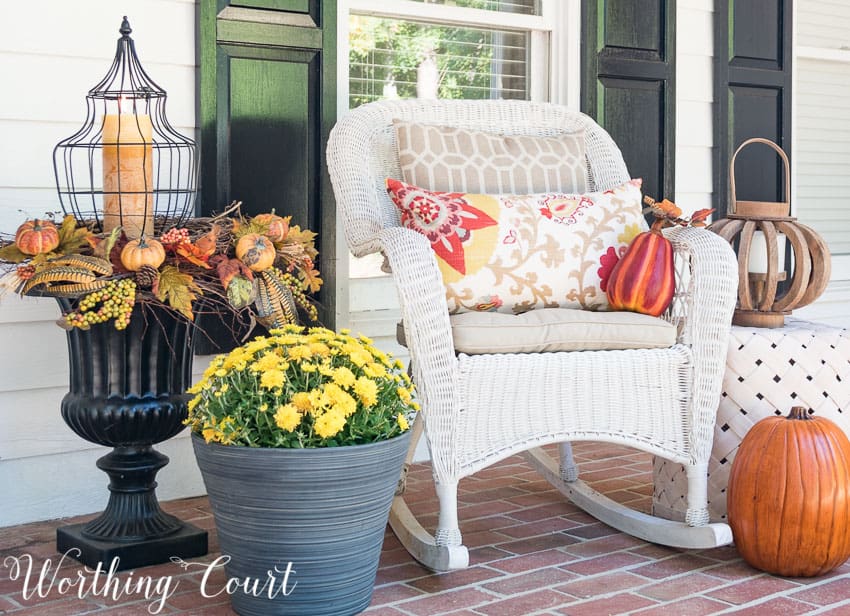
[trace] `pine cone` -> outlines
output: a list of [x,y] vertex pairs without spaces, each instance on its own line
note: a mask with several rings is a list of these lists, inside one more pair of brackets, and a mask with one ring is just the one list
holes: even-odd
[[159,277],[159,273],[157,269],[149,265],[144,265],[135,273],[135,283],[141,288],[150,289]]

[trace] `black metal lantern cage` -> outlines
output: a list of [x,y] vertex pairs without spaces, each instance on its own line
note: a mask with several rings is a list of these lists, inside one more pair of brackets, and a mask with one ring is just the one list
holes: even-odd
[[87,116],[84,124],[78,131],[55,146],[53,159],[57,190],[64,213],[73,215],[82,224],[94,224],[96,230],[108,232],[120,225],[130,237],[149,236],[181,223],[194,214],[199,171],[195,141],[177,132],[168,120],[165,113],[166,93],[143,69],[136,53],[129,23],[125,15],[121,25],[115,58],[107,74],[87,95]]

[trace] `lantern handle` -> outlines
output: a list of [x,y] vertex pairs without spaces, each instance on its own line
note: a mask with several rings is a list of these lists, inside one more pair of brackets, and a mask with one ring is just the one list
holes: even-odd
[[[731,199],[731,213],[750,216],[773,217],[781,217],[788,216],[790,209],[790,165],[786,153],[774,142],[765,138],[756,137],[748,139],[741,144],[734,153],[731,159],[729,172]],[[735,173],[735,161],[740,151],[746,146],[753,143],[761,143],[769,146],[777,152],[783,161],[785,170],[785,202],[778,202],[738,201],[736,196]]]

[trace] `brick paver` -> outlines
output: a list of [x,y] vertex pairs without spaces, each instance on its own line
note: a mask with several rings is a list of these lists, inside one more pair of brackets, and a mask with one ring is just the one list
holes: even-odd
[[[390,531],[386,536],[372,604],[366,616],[531,616],[629,614],[648,616],[698,616],[722,613],[761,615],[802,614],[850,615],[850,561],[829,574],[816,579],[786,579],[759,572],[743,562],[734,547],[688,551],[654,545],[617,532],[576,508],[543,482],[518,455],[461,482],[460,501],[461,528],[470,548],[470,569],[435,575],[414,561]],[[117,598],[77,597],[74,591],[64,594],[56,590],[24,597],[22,581],[10,579],[10,568],[2,566],[7,556],[33,555],[36,572],[47,558],[56,564],[55,530],[64,520],[0,529],[0,613],[15,616],[145,616],[151,603],[134,596]],[[592,485],[610,496],[646,506],[651,489],[650,457],[617,446],[579,443],[573,448],[580,467],[599,480]],[[183,616],[234,616],[226,596],[206,598],[200,593],[201,574],[167,563],[134,571],[134,576],[173,576],[180,586],[159,613]],[[406,495],[427,524],[435,524],[437,508],[428,465],[413,465]],[[164,509],[211,531],[210,545],[218,549],[214,523],[205,497],[163,503]],[[216,570],[207,585],[218,590],[227,582],[224,571]],[[82,567],[70,561],[60,569],[63,576],[74,576]],[[207,564],[219,555],[215,552],[195,561]]]

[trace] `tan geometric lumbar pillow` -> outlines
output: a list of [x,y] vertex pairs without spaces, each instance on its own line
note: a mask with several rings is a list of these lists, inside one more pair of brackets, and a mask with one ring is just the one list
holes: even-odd
[[587,188],[587,168],[584,132],[568,133],[547,137],[520,135],[506,135],[394,120],[403,180],[408,183],[435,191],[476,193],[521,194],[552,192],[584,193]]
[[647,228],[642,214],[640,180],[633,180],[608,191],[583,194],[549,193],[526,195],[498,195],[438,192],[430,191],[392,179],[386,179],[388,193],[400,211],[401,225],[424,234],[430,242],[443,278],[449,312],[494,311],[518,314],[534,309],[559,307],[603,310],[609,308],[604,286],[611,270],[632,239]]

